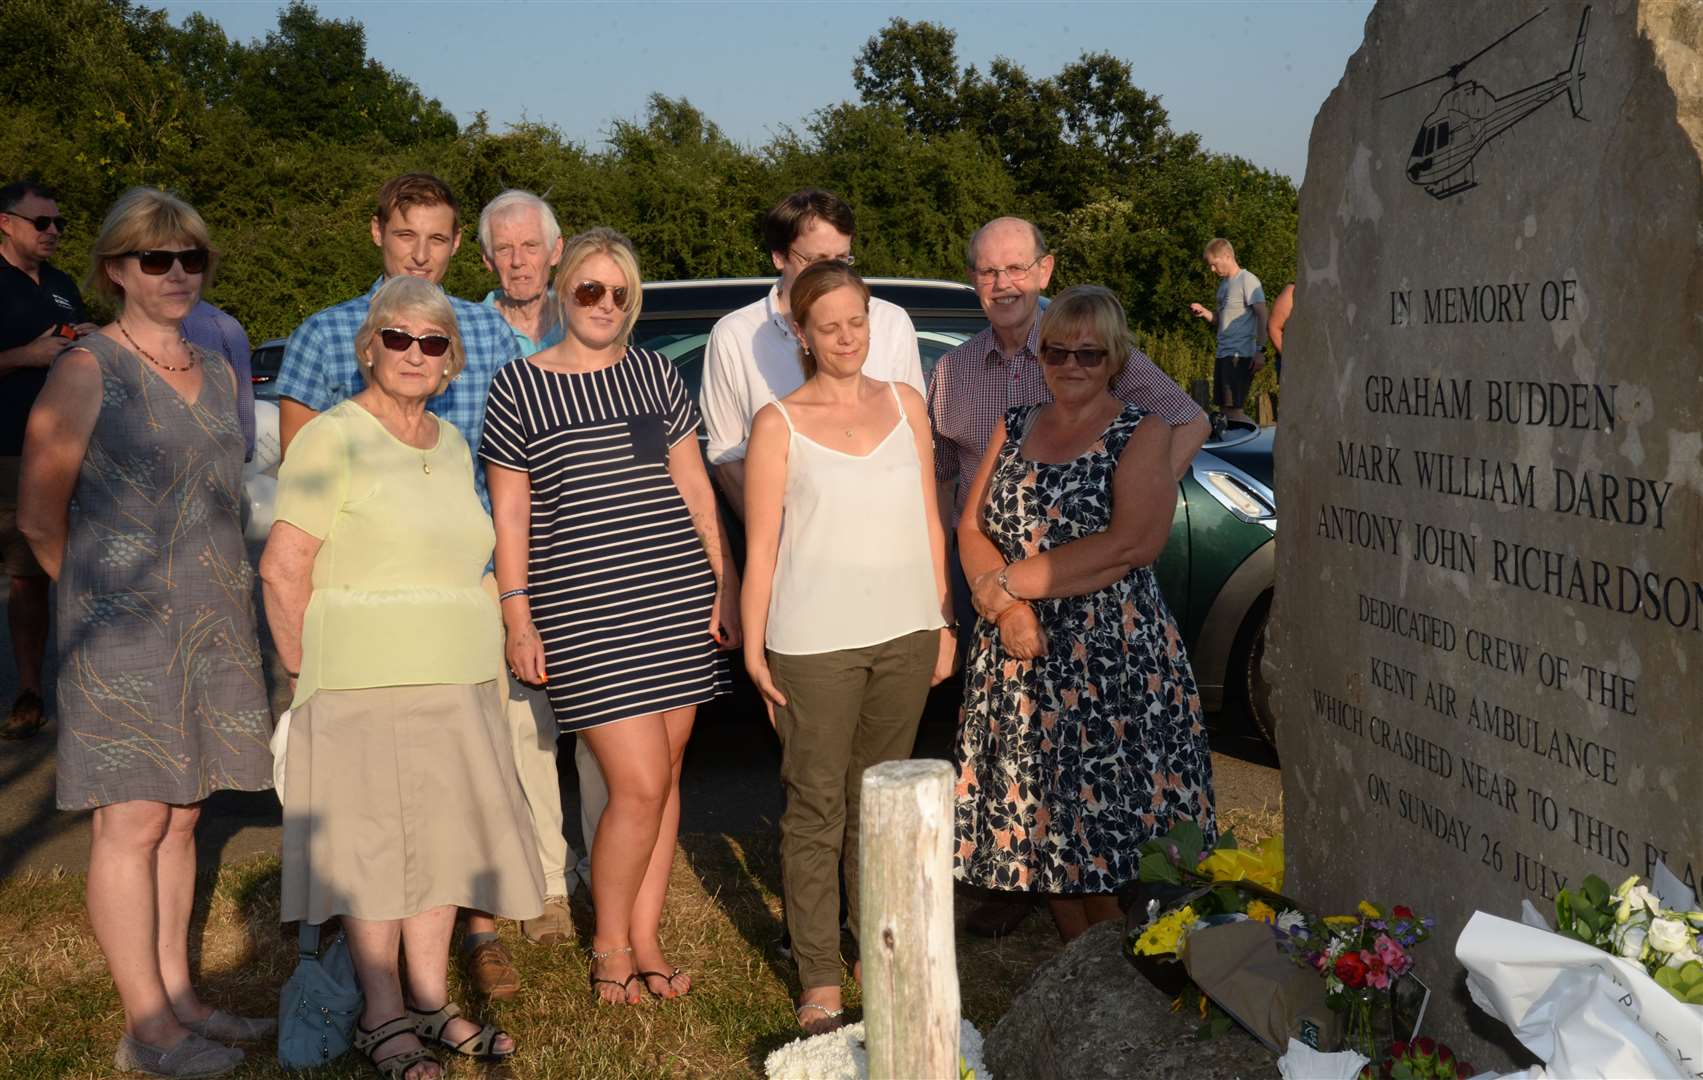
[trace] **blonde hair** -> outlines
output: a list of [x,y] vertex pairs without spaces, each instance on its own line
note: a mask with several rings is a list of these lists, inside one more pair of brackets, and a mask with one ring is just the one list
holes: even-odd
[[1204,249],[1204,256],[1208,258],[1222,254],[1234,259],[1235,255],[1233,247],[1227,239],[1219,237],[1209,241]]
[[1044,350],[1048,344],[1060,344],[1063,338],[1079,335],[1085,330],[1107,353],[1107,385],[1116,384],[1134,347],[1134,338],[1129,328],[1125,311],[1115,294],[1104,286],[1088,284],[1069,287],[1055,296],[1042,314],[1037,331],[1037,351]]
[[[635,250],[627,237],[613,228],[597,226],[572,236],[565,245],[561,263],[553,284],[559,305],[564,308],[573,303],[572,294],[578,269],[592,256],[602,254],[614,261],[625,278],[628,291],[628,305],[619,340],[625,345],[639,316],[642,302],[642,281]],[[565,310],[557,313],[565,324]]]
[[[789,305],[792,317],[801,328],[806,327],[811,309],[816,302],[828,293],[847,286],[854,287],[862,297],[867,311],[871,293],[867,285],[850,265],[840,260],[826,260],[813,263],[799,274],[789,294]],[[799,348],[800,361],[806,380],[813,378],[818,369],[817,358],[800,339]]]
[[380,330],[389,325],[399,315],[414,315],[441,326],[451,342],[444,359],[446,370],[434,395],[443,393],[448,387],[450,380],[458,376],[465,367],[465,350],[453,308],[442,289],[425,279],[409,275],[400,275],[388,279],[373,297],[366,317],[355,335],[354,344],[356,357],[368,367],[372,366],[371,351]]
[[203,218],[193,207],[172,195],[154,188],[137,186],[128,189],[115,202],[106,215],[94,244],[85,288],[119,307],[124,303],[124,290],[110,275],[107,268],[133,252],[174,243],[185,243],[209,250],[208,264],[202,275],[202,291],[211,285],[219,254],[211,245],[209,231]]

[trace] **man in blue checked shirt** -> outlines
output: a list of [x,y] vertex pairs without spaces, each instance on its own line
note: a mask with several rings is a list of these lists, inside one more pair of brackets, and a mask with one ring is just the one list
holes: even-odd
[[[295,434],[317,415],[364,387],[353,343],[375,293],[387,278],[408,273],[440,284],[461,241],[458,204],[448,187],[435,176],[413,172],[391,179],[380,188],[371,227],[372,240],[382,254],[383,274],[365,294],[326,308],[305,320],[288,339],[276,386],[280,397],[280,438],[285,456]],[[553,728],[548,739],[541,737],[526,698],[537,692],[509,679],[504,671],[492,673],[505,697],[520,783],[532,816],[549,899],[544,916],[556,914],[546,934],[528,933],[536,940],[565,941],[566,897],[573,886],[566,879],[575,861],[563,836]],[[450,296],[466,355],[464,371],[426,407],[458,428],[471,447],[479,446],[489,382],[499,368],[522,355],[510,326],[495,309]],[[468,912],[463,944],[470,980],[479,992],[499,1000],[514,997],[520,979],[488,913]],[[490,508],[483,469],[475,458],[474,478],[480,500]],[[495,604],[494,579],[485,576]]]

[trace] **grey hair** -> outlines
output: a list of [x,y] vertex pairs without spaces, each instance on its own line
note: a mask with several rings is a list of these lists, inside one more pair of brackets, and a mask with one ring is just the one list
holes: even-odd
[[550,205],[542,198],[531,192],[518,189],[507,189],[491,200],[481,211],[477,227],[477,236],[481,251],[488,257],[491,253],[491,233],[492,223],[496,218],[520,209],[532,209],[537,211],[541,225],[545,249],[553,248],[562,235],[559,224]]
[[1032,221],[1012,216],[1005,216],[987,222],[972,233],[966,245],[965,262],[966,269],[974,269],[978,244],[984,233],[995,226],[1007,223],[1019,223],[1029,228],[1033,240],[1035,256],[1038,259],[1048,254],[1048,248],[1042,232]]

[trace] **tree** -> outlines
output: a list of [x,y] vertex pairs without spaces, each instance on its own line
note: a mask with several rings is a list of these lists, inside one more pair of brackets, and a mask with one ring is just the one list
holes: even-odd
[[945,134],[960,129],[961,123],[957,100],[960,77],[955,49],[956,32],[931,22],[912,23],[902,18],[894,18],[864,45],[854,62],[853,81],[865,103],[889,107],[900,112],[908,129],[930,135]]

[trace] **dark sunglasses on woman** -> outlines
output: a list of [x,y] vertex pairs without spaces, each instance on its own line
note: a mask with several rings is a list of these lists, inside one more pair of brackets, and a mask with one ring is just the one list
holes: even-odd
[[615,306],[626,310],[629,291],[626,286],[607,287],[603,283],[595,281],[583,281],[574,287],[572,295],[578,306],[591,307],[600,302],[606,291],[611,293]]
[[411,345],[418,344],[421,352],[426,357],[435,358],[443,356],[449,348],[451,342],[449,337],[439,334],[432,334],[417,336],[396,328],[381,328],[378,333],[386,350],[399,353],[407,351]]
[[181,263],[185,273],[191,275],[204,273],[209,260],[209,251],[205,247],[185,250],[141,250],[126,253],[126,257],[135,257],[142,272],[151,276],[159,276],[168,273],[174,261]]
[[1090,348],[1068,349],[1050,345],[1044,345],[1041,350],[1041,359],[1049,366],[1057,367],[1062,366],[1074,358],[1078,365],[1084,368],[1097,368],[1106,361],[1108,354],[1107,350],[1099,348]]

